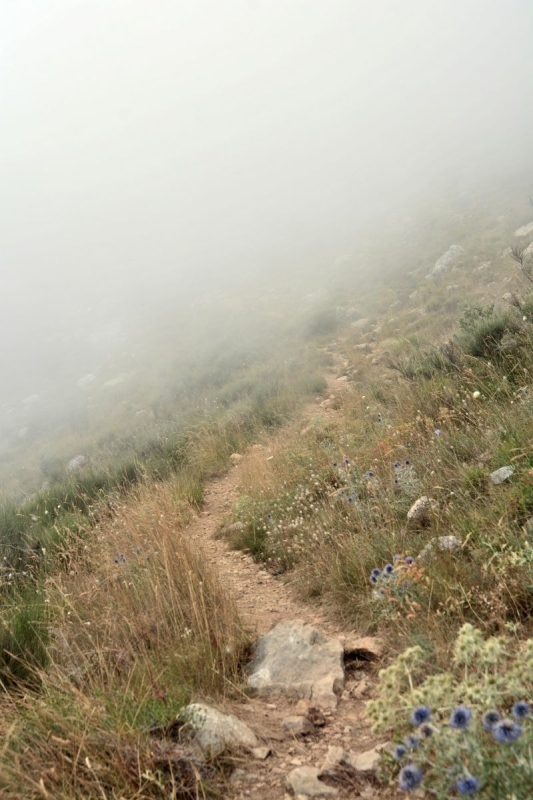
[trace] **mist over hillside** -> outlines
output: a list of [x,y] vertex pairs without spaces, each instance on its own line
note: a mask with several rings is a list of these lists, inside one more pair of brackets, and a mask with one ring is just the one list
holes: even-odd
[[142,2],[50,2],[43,6],[25,0],[2,8],[0,71],[2,105],[0,215],[3,285],[0,300],[0,365],[2,377],[0,449],[11,448],[10,471],[26,459],[31,441],[47,436],[47,446],[79,427],[87,437],[107,410],[129,398],[131,415],[146,410],[147,385],[170,385],[184,364],[223,344],[273,340],[295,328],[313,303],[338,305],[344,291],[362,292],[372,281],[395,286],[396,276],[430,263],[471,224],[511,231],[527,219],[533,114],[528,98],[533,86],[529,36],[533,15],[530,3],[438,2],[385,3],[373,8],[351,2],[165,2],[149,9]]

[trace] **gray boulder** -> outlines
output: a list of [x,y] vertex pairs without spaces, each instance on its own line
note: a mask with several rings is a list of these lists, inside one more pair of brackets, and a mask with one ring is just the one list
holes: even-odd
[[529,236],[527,235],[533,234],[533,221],[522,226],[516,230],[514,235],[517,237]]
[[511,466],[504,466],[495,471],[491,473],[490,477],[491,481],[494,485],[499,485],[503,483],[509,479],[514,473],[515,469]]
[[337,796],[339,790],[326,784],[319,779],[319,769],[307,766],[302,766],[294,769],[286,776],[286,788],[296,796],[316,797]]
[[285,731],[286,731],[294,736],[305,736],[313,733],[315,730],[314,726],[307,717],[296,715],[291,715],[283,719],[281,724]]
[[407,519],[409,523],[423,525],[429,524],[432,514],[438,510],[438,503],[433,499],[426,496],[423,496],[416,500],[407,513]]
[[319,776],[328,775],[334,775],[337,768],[345,765],[361,773],[375,773],[378,766],[382,750],[388,746],[388,742],[364,752],[356,754],[349,753],[339,746],[329,746],[325,759],[319,771]]
[[310,625],[297,621],[289,621],[280,623],[256,643],[252,662],[249,667],[248,685],[262,694],[280,694],[301,699],[310,699],[316,705],[326,708],[335,708],[337,703],[337,694],[341,693],[344,686],[343,646],[339,640],[328,638],[322,633]]
[[192,735],[190,745],[202,757],[210,759],[215,757],[228,750],[236,750],[243,749],[251,752],[260,746],[260,742],[251,729],[234,715],[227,715],[205,704],[196,703],[186,706],[181,715],[186,722]]
[[68,474],[74,474],[87,465],[88,461],[87,457],[80,454],[71,459],[66,466],[66,470]]
[[458,245],[451,245],[447,251],[437,260],[432,270],[428,273],[427,278],[432,278],[450,271],[459,261],[464,253],[464,249]]
[[418,561],[422,562],[429,560],[437,555],[438,552],[445,552],[454,553],[461,549],[463,541],[452,535],[433,538],[423,549],[418,556]]

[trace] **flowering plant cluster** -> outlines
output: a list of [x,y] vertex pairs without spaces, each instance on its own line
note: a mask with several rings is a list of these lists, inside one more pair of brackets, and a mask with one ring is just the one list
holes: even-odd
[[394,618],[394,613],[410,619],[415,618],[421,607],[419,602],[424,591],[423,581],[424,573],[424,568],[416,562],[413,556],[394,555],[392,562],[387,564],[381,569],[377,567],[372,570],[369,577],[370,582],[374,587],[372,595],[388,618]]
[[460,631],[454,646],[453,669],[421,679],[426,668],[421,648],[408,648],[389,667],[380,672],[380,697],[367,705],[375,730],[392,729],[402,741],[395,746],[390,757],[385,757],[383,770],[396,775],[400,789],[408,793],[421,785],[440,800],[457,796],[474,796],[488,800],[503,798],[525,800],[533,795],[533,716],[530,703],[533,696],[533,638],[518,648],[503,638],[493,637],[485,641],[480,631],[467,624]]

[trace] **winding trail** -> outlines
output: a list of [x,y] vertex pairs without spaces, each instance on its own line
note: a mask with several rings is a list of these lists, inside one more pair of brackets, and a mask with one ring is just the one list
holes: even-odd
[[[240,764],[231,779],[225,796],[229,798],[254,798],[258,800],[275,800],[290,796],[285,789],[285,776],[296,766],[321,766],[329,746],[336,745],[352,753],[359,753],[371,749],[379,742],[371,733],[365,709],[366,701],[372,694],[376,665],[357,661],[355,668],[347,669],[345,689],[334,712],[325,712],[326,726],[317,729],[315,734],[304,738],[296,738],[284,731],[280,722],[290,714],[305,714],[309,703],[305,701],[294,702],[284,697],[255,697],[240,703],[227,703],[226,708],[248,724],[271,749],[271,755],[264,760],[255,760],[251,757]],[[327,635],[346,641],[357,637],[357,632],[338,623],[323,604],[307,604],[299,599],[290,585],[269,573],[245,553],[232,550],[224,539],[216,536],[233,504],[240,494],[240,480],[249,458],[258,458],[258,450],[268,459],[272,449],[257,445],[223,476],[215,479],[206,486],[204,508],[189,524],[188,533],[234,598],[242,618],[248,628],[261,637],[282,620],[299,620],[314,625]],[[357,787],[340,787],[338,797],[390,798],[396,795],[377,788],[370,779]],[[333,404],[324,403],[322,397],[303,408],[301,425],[305,426],[313,418],[335,414]],[[333,373],[326,376],[330,398],[348,389]]]

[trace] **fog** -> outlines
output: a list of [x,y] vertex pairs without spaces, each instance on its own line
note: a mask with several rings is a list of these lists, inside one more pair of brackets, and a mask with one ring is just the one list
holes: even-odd
[[531,167],[533,132],[533,6],[529,0],[384,0],[372,3],[356,0],[0,0],[0,225],[2,288],[0,303],[2,402],[20,401],[51,385],[68,379],[65,362],[82,377],[98,354],[121,344],[130,326],[183,307],[218,287],[264,280],[266,275],[327,273],[340,253],[353,253],[367,226],[379,224],[443,186],[450,188]]

